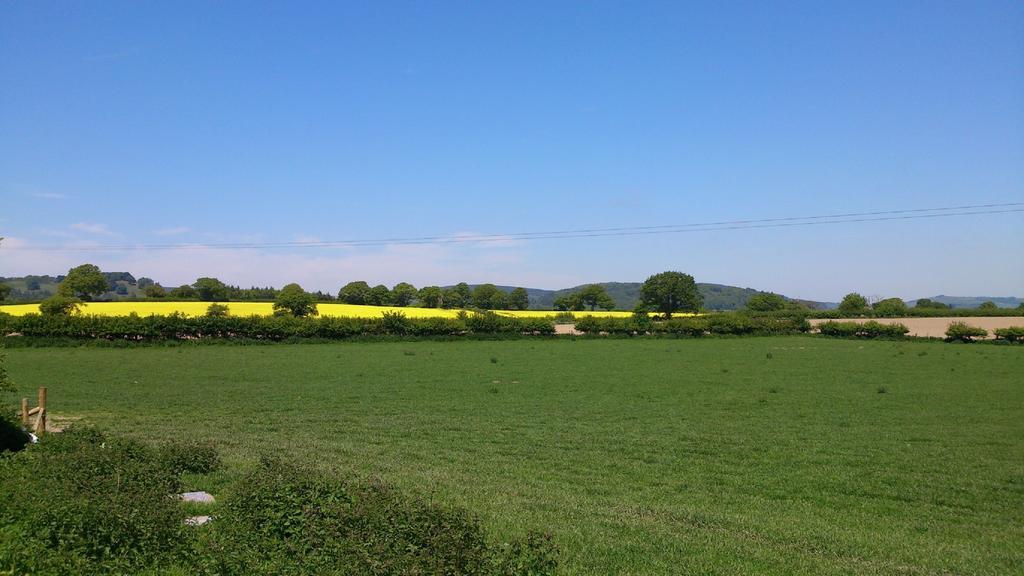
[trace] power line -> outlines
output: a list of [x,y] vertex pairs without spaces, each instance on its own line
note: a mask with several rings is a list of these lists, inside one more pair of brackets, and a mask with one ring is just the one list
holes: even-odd
[[875,222],[1014,213],[1024,212],[1024,202],[925,208],[804,216],[733,220],[697,223],[561,230],[555,231],[488,234],[385,238],[353,240],[270,242],[147,244],[102,244],[87,246],[23,246],[2,248],[8,250],[66,251],[186,250],[363,247],[390,245],[453,244],[466,243],[632,236],[792,227]]

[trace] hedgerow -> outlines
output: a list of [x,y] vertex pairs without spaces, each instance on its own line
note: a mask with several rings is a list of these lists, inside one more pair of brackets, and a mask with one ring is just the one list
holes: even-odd
[[987,330],[979,327],[971,326],[963,322],[953,322],[947,327],[946,334],[947,340],[951,342],[963,342],[967,343],[971,342],[976,338],[985,338],[988,334]]
[[870,321],[861,323],[852,321],[848,322],[827,321],[817,326],[819,333],[825,336],[853,338],[902,338],[910,331],[905,325],[898,323],[889,324]]
[[1019,342],[1024,342],[1024,326],[1013,326],[1015,327],[999,328],[995,329],[993,333],[996,339],[1012,343]]
[[389,313],[380,318],[355,318],[333,317],[306,318],[287,316],[213,316],[191,317],[180,314],[141,316],[105,316],[83,315],[60,316],[31,314],[22,316],[0,315],[0,329],[5,334],[17,334],[31,338],[124,341],[152,341],[226,339],[262,341],[280,341],[290,339],[338,340],[366,336],[454,336],[472,334],[554,334],[554,324],[547,318],[516,318],[487,313],[469,315],[465,318],[409,318],[400,313]]
[[810,331],[810,325],[805,318],[794,316],[762,317],[749,315],[742,313],[720,313],[703,316],[676,318],[659,321],[646,321],[635,316],[630,318],[612,318],[584,317],[576,321],[576,330],[588,334],[631,335],[667,335],[681,337],[700,337],[710,335],[725,336],[798,334]]

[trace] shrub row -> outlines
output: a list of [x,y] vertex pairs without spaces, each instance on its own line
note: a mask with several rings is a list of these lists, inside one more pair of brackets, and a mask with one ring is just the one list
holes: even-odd
[[1015,327],[1001,328],[994,329],[994,334],[997,340],[1001,340],[1013,343],[1018,342],[1024,342],[1024,326],[1013,326]]
[[828,321],[820,324],[817,328],[820,334],[833,337],[860,338],[899,338],[904,336],[910,331],[905,325],[897,323],[893,324],[885,324],[873,321],[869,321],[861,323],[855,322],[846,322]]
[[642,335],[644,334],[701,337],[707,335],[773,335],[807,333],[810,329],[810,324],[803,317],[789,316],[760,317],[737,313],[729,314],[723,313],[697,317],[676,318],[660,321],[647,320],[641,317],[625,318],[611,318],[583,317],[576,322],[576,329],[587,334]]
[[982,328],[969,325],[963,322],[953,322],[947,328],[946,332],[947,340],[952,341],[967,342],[971,342],[976,338],[984,338],[988,335],[988,331]]
[[448,508],[397,492],[383,483],[336,476],[268,458],[226,487],[209,524],[196,528],[183,524],[189,510],[171,496],[183,490],[180,471],[206,472],[220,461],[204,447],[156,448],[89,429],[70,429],[0,460],[0,572],[18,574],[102,574],[177,573],[221,575],[428,574],[498,576],[552,574],[556,567],[556,550],[550,537],[535,533],[515,542],[489,542],[477,518],[463,510]]
[[142,341],[218,339],[228,338],[273,341],[300,338],[333,340],[376,335],[423,336],[454,336],[468,334],[554,334],[554,324],[547,318],[513,318],[490,313],[468,315],[464,318],[409,318],[400,313],[388,313],[380,318],[344,318],[332,317],[298,318],[285,316],[215,317],[189,317],[181,314],[142,316],[41,315],[33,314],[21,316],[0,315],[0,329],[5,334],[20,334],[24,337]]

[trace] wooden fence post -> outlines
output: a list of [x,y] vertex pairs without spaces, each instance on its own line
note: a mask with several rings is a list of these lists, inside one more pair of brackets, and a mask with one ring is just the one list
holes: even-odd
[[22,398],[21,403],[21,416],[22,424],[27,427],[29,424],[29,417],[28,398]]
[[34,432],[37,437],[41,437],[45,432],[46,426],[46,387],[40,387],[38,393],[38,413]]

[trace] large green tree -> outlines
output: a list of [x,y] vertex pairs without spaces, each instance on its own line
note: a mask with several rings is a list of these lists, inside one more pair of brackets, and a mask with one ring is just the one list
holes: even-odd
[[279,292],[273,306],[275,312],[282,311],[297,317],[313,316],[318,315],[318,312],[315,297],[307,292],[297,283],[291,283],[282,288]]
[[228,287],[218,279],[210,277],[198,278],[194,284],[193,282],[193,287],[200,300],[205,301],[224,301],[228,299]]
[[702,303],[702,298],[691,275],[675,271],[667,271],[648,277],[641,287],[641,301],[651,308],[663,314],[669,319],[674,312],[698,312]]
[[342,287],[338,294],[338,300],[344,303],[360,305],[367,304],[371,296],[371,287],[364,281],[353,281]]
[[96,265],[84,264],[71,269],[58,287],[58,293],[63,296],[79,298],[83,300],[91,300],[93,296],[101,295],[108,290],[109,286],[107,279]]
[[168,296],[173,299],[193,299],[197,296],[195,289],[190,285],[183,285],[170,290]]
[[529,295],[525,288],[519,287],[515,287],[507,296],[506,307],[511,310],[526,310],[529,306]]
[[468,283],[462,282],[452,287],[445,290],[443,298],[443,306],[446,308],[466,308],[472,304],[472,293]]
[[12,290],[11,286],[0,282],[0,301],[6,299]]
[[785,298],[778,294],[768,292],[756,294],[750,297],[745,305],[747,309],[753,311],[771,311],[782,310],[787,307],[787,302]]
[[872,308],[876,315],[881,316],[894,317],[904,315],[907,311],[907,307],[904,301],[899,298],[888,298],[879,301],[873,304]]
[[578,293],[578,298],[584,307],[588,307],[592,311],[599,307],[605,310],[611,310],[615,308],[615,302],[609,295],[604,286],[597,284],[590,284],[582,288]]
[[427,286],[420,289],[417,296],[420,306],[428,308],[438,308],[442,305],[444,293],[440,287],[436,286]]
[[474,307],[486,310],[496,310],[504,308],[505,304],[505,294],[493,284],[483,284],[478,286],[473,290],[472,297],[472,302]]
[[842,300],[838,308],[841,313],[846,314],[863,314],[867,309],[868,303],[866,298],[858,293],[848,293]]
[[366,303],[369,304],[379,306],[388,306],[391,302],[391,293],[387,286],[380,284],[373,287],[371,290]]
[[586,309],[578,292],[560,296],[554,299],[553,305],[555,310],[564,311],[581,311]]
[[402,282],[395,285],[391,292],[391,304],[395,306],[402,307],[409,306],[418,294],[417,289],[411,284],[404,282]]

